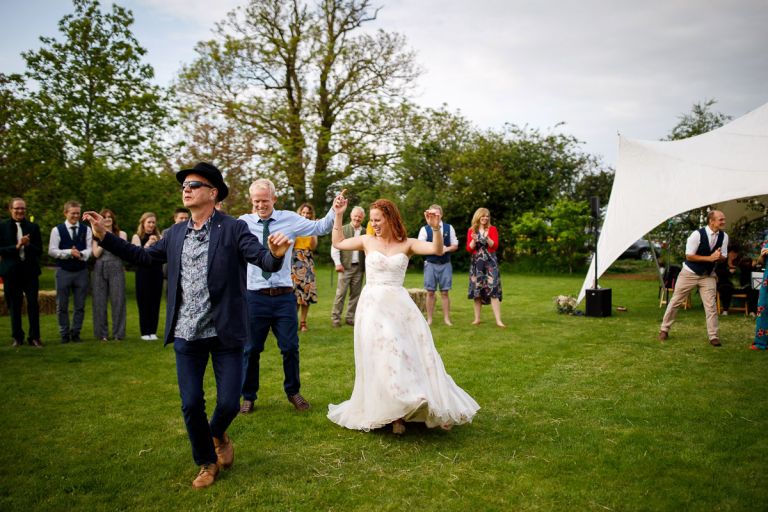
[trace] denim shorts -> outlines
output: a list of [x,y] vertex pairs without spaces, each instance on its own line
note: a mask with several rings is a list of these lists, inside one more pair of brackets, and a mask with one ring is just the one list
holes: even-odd
[[441,291],[447,291],[451,289],[452,285],[452,266],[450,262],[442,264],[438,264],[425,261],[424,266],[424,288],[428,291],[434,291],[438,289]]

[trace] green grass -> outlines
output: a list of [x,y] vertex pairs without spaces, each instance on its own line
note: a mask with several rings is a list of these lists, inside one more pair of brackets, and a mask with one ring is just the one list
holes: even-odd
[[[0,510],[361,510],[765,510],[768,506],[768,402],[764,386],[768,370],[766,355],[746,350],[754,334],[754,321],[733,315],[721,319],[721,349],[707,345],[704,314],[697,296],[691,311],[681,311],[668,342],[662,345],[655,338],[663,311],[658,308],[656,280],[629,280],[618,274],[600,281],[613,289],[613,303],[629,310],[604,319],[557,315],[551,300],[556,294],[576,294],[584,276],[503,275],[505,331],[494,327],[490,308],[483,309],[483,324],[472,328],[471,302],[465,299],[467,274],[456,274],[452,293],[454,328],[435,323],[432,332],[449,374],[482,405],[474,422],[447,432],[411,426],[402,438],[384,430],[367,433],[344,430],[326,419],[327,404],[348,399],[354,382],[352,328],[330,328],[330,268],[319,271],[320,303],[310,308],[309,331],[301,336],[302,392],[314,405],[307,414],[296,413],[283,395],[280,353],[271,340],[262,358],[262,386],[254,415],[237,418],[229,431],[237,447],[235,464],[210,490],[196,491],[189,486],[196,472],[181,416],[172,348],[139,340],[135,302],[129,301],[129,340],[118,343],[93,342],[89,308],[83,344],[58,345],[55,315],[43,316],[44,350],[10,348],[8,317],[0,318],[0,332],[8,341],[0,350],[2,461],[0,468]],[[210,412],[216,397],[211,370],[206,377]],[[406,285],[420,288],[420,273],[410,273]],[[44,274],[44,287],[52,287],[51,273]]]

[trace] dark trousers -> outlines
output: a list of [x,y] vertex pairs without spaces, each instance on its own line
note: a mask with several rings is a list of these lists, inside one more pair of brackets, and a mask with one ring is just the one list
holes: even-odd
[[[88,290],[89,274],[87,268],[77,271],[68,271],[60,268],[56,270],[56,298],[58,322],[60,335],[62,339],[67,339],[71,336],[79,336],[83,324],[85,304]],[[70,325],[68,308],[70,291],[73,295],[74,308],[72,319],[72,323]]]
[[[178,383],[182,405],[182,411],[185,424],[192,447],[193,459],[197,465],[213,463],[217,460],[212,437],[221,438],[239,412],[239,401],[243,354],[243,347],[229,347],[222,344],[218,337],[189,341],[179,338],[174,339]],[[206,412],[203,383],[209,355],[211,359],[217,388],[216,406],[209,424]]]
[[28,340],[40,340],[39,309],[38,299],[39,283],[38,275],[32,271],[28,273],[16,269],[3,277],[4,283],[4,295],[11,319],[12,337],[15,341],[24,342],[25,334],[22,325],[22,315],[23,297],[26,296],[29,325],[29,335]]
[[295,295],[291,293],[277,296],[267,296],[248,290],[246,295],[248,308],[249,336],[243,355],[242,395],[245,400],[255,400],[259,387],[259,363],[270,328],[277,339],[278,346],[282,354],[284,375],[284,389],[287,396],[297,394],[300,389],[299,364],[299,342]]
[[148,267],[138,267],[135,274],[135,285],[137,304],[139,315],[140,329],[141,335],[149,335],[157,333],[161,300],[163,288],[163,277],[161,265],[155,265]]

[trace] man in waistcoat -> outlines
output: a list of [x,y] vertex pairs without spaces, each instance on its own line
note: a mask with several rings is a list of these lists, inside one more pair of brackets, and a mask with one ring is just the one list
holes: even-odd
[[33,346],[41,349],[38,298],[40,267],[39,260],[43,246],[39,227],[26,219],[26,202],[20,198],[13,198],[9,206],[11,219],[0,223],[0,271],[4,284],[4,295],[11,319],[13,347],[20,347],[24,342],[25,335],[22,325],[22,305],[26,295],[29,324],[28,342]]
[[[431,325],[436,301],[435,291],[439,288],[441,296],[441,305],[445,324],[451,327],[450,312],[450,303],[449,292],[452,286],[452,268],[450,253],[459,249],[458,240],[453,226],[441,221],[440,228],[443,238],[445,251],[442,256],[431,255],[425,257],[424,270],[424,287],[427,292],[426,304],[428,325]],[[432,242],[434,234],[432,229],[429,225],[425,225],[419,230],[418,239],[423,241]],[[438,210],[442,219],[443,211],[440,205],[434,204],[429,207],[430,210]]]
[[[80,222],[81,210],[81,204],[75,201],[69,201],[64,206],[64,215],[66,220],[52,229],[49,242],[48,255],[56,261],[57,267],[55,278],[56,286],[56,299],[58,320],[61,343],[78,342],[82,341],[80,335],[84,316],[84,312],[89,280],[87,263],[92,251],[92,233],[90,227]],[[69,293],[73,294],[74,308],[71,324],[69,317]]]
[[[341,318],[347,291],[349,291],[349,299],[345,321],[347,325],[353,326],[357,303],[362,289],[364,273],[365,257],[363,251],[341,251],[332,247],[331,254],[338,276],[338,283],[332,311],[332,327],[341,327]],[[345,238],[362,235],[366,232],[362,225],[365,215],[364,209],[356,205],[351,211],[349,224],[343,226],[342,231]]]
[[713,210],[708,213],[708,225],[695,231],[688,237],[686,245],[686,260],[676,282],[674,292],[664,315],[658,337],[661,342],[668,339],[670,329],[675,320],[677,312],[693,289],[698,287],[705,311],[708,336],[711,345],[717,347],[721,346],[718,331],[719,326],[716,301],[717,283],[715,272],[715,267],[718,262],[725,261],[728,250],[728,235],[722,231],[725,225],[725,216],[721,211]]

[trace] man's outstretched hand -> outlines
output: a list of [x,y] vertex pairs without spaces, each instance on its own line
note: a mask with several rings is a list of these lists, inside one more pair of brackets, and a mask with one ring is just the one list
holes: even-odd
[[276,257],[280,257],[284,256],[290,246],[292,242],[288,237],[280,232],[272,233],[268,238],[268,246],[271,253]]
[[83,220],[90,223],[94,238],[101,240],[103,239],[107,231],[107,229],[103,221],[103,217],[95,211],[86,211],[83,216]]

